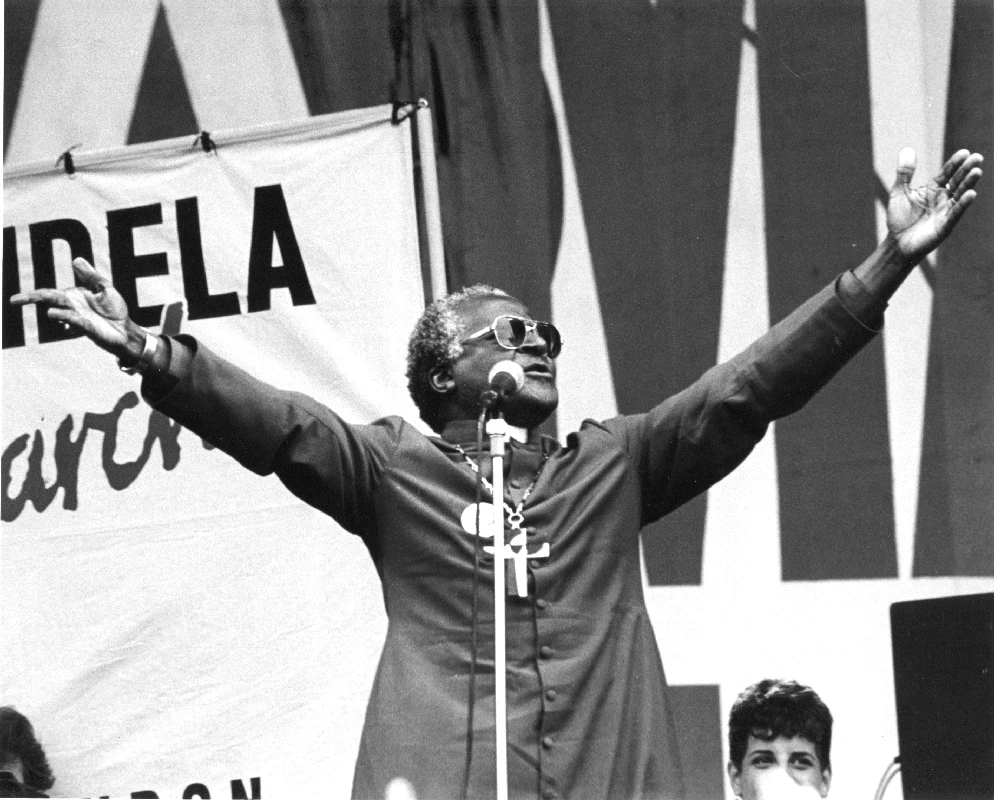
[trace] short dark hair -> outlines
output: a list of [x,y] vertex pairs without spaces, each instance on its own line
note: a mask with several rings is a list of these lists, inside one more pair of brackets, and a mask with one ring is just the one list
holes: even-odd
[[407,370],[408,388],[422,418],[433,430],[440,432],[443,423],[440,414],[442,397],[430,387],[430,374],[437,369],[452,365],[463,351],[459,339],[465,332],[456,314],[457,306],[470,299],[489,296],[513,299],[506,292],[484,284],[476,284],[438,299],[426,307],[410,336],[408,348]]
[[54,777],[43,749],[35,735],[33,727],[27,717],[9,706],[2,706],[0,710],[0,760],[10,762],[16,759],[20,761],[22,767],[24,784],[40,791],[48,790],[54,783]]
[[766,678],[750,686],[740,694],[733,705],[729,719],[729,743],[730,759],[737,770],[741,770],[750,734],[767,742],[779,737],[792,738],[799,735],[814,744],[822,770],[830,770],[830,754],[833,718],[827,706],[813,689],[791,680]]

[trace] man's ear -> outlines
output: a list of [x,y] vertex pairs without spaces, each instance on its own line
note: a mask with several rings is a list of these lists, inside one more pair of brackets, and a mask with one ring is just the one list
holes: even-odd
[[740,771],[735,766],[733,762],[730,759],[727,765],[727,773],[735,796],[741,797],[741,779]]
[[830,787],[832,774],[830,769],[827,768],[822,771],[823,783],[820,792],[822,798],[827,797]]
[[454,391],[456,386],[454,377],[450,366],[438,367],[429,373],[429,384],[433,390],[441,394],[448,394]]

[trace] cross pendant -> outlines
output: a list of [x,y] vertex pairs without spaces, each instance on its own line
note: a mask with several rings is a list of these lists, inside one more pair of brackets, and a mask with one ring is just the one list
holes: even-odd
[[527,558],[548,558],[550,551],[550,545],[546,542],[536,551],[529,553],[527,546],[527,528],[522,527],[523,516],[520,512],[516,511],[508,515],[507,521],[510,527],[510,540],[505,543],[502,554],[506,564],[507,574],[507,593],[516,595],[523,598],[528,596],[527,563]]

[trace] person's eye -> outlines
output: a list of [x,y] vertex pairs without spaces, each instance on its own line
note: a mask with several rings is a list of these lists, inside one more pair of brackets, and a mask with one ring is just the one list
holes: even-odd
[[757,767],[766,767],[770,765],[774,762],[773,758],[768,754],[757,754],[750,759],[750,764]]
[[794,766],[803,769],[813,768],[815,766],[813,758],[805,756],[794,757],[793,762]]

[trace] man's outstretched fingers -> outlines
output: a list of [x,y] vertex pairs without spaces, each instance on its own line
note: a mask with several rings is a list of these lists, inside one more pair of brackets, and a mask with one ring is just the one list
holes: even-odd
[[953,192],[962,183],[969,173],[976,161],[970,156],[962,161],[948,180],[947,185],[948,191]]
[[[983,173],[978,169],[973,169],[962,182],[957,185],[953,194],[953,199],[958,202],[972,202],[972,198],[977,195],[974,189]],[[969,200],[966,199],[970,196]]]
[[72,264],[74,272],[81,285],[93,292],[99,292],[111,282],[102,275],[84,258],[78,257],[73,260]]
[[60,322],[65,323],[77,328],[85,330],[86,326],[84,318],[74,308],[64,308],[56,306],[50,306],[47,310],[47,316],[51,319]]
[[970,151],[966,149],[962,149],[957,151],[950,156],[934,179],[937,184],[944,187],[949,182],[955,179],[956,175],[970,155]]
[[955,194],[958,196],[975,187],[979,181],[983,174],[980,167],[983,163],[983,156],[979,154],[975,153],[968,158],[958,170],[951,183],[950,188],[955,188]]
[[54,306],[67,306],[69,302],[63,291],[57,289],[47,288],[42,288],[12,295],[9,302],[13,305],[25,305],[30,303],[43,304]]

